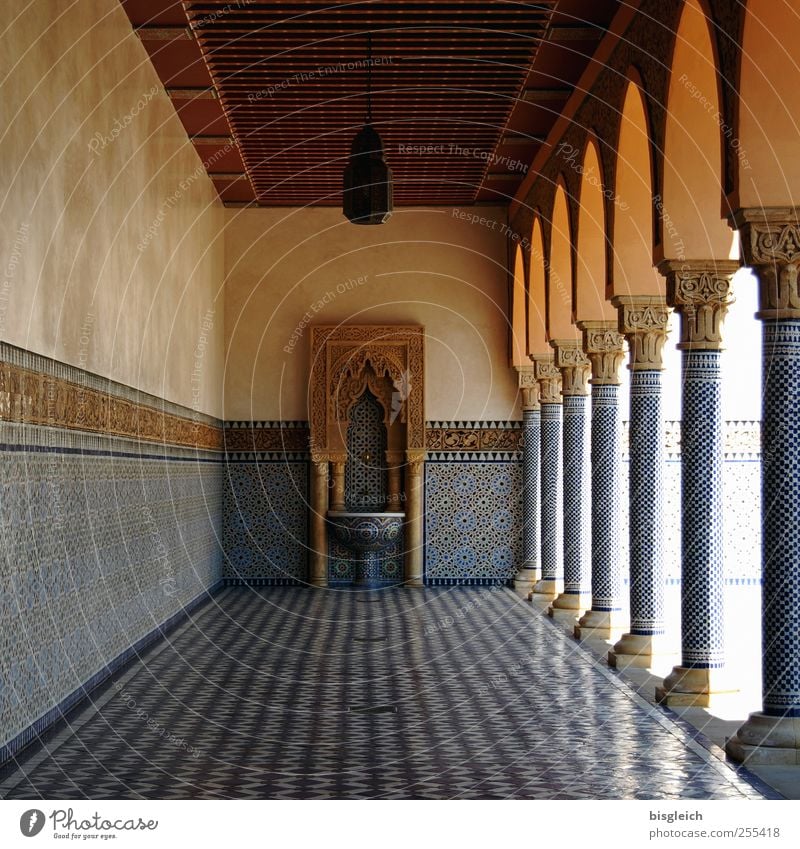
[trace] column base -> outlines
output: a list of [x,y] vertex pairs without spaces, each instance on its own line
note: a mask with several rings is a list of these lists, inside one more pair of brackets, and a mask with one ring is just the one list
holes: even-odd
[[574,628],[574,635],[577,640],[593,638],[607,640],[613,639],[618,640],[623,634],[629,623],[621,610],[605,611],[587,610]]
[[526,595],[532,592],[536,584],[541,578],[541,573],[539,569],[523,567],[517,574],[514,579],[514,587],[515,591],[526,594]]
[[407,588],[411,588],[415,589],[424,587],[424,582],[422,578],[414,577],[404,580],[403,586]]
[[549,617],[557,621],[568,622],[572,624],[576,624],[586,610],[591,601],[587,593],[572,593],[568,594],[562,591],[552,602],[547,611]]
[[626,633],[614,646],[608,657],[608,663],[612,668],[623,669],[628,667],[649,668],[652,664],[654,659],[660,657],[668,657],[675,653],[668,644],[664,635],[641,635]]
[[728,741],[725,748],[729,757],[738,762],[742,762],[748,765],[800,765],[800,718],[769,716],[758,712],[751,714],[747,721],[741,726],[735,736]]
[[737,693],[738,688],[725,668],[690,668],[675,666],[672,671],[664,680],[662,685],[656,687],[656,699],[658,703],[670,707],[709,707],[718,695]]
[[553,601],[563,590],[563,580],[543,578],[535,583],[529,598],[532,601]]

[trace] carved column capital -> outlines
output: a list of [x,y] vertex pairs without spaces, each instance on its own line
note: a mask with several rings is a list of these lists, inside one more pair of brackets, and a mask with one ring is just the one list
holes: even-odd
[[561,371],[562,381],[562,396],[583,396],[588,394],[588,380],[590,373],[590,362],[583,351],[581,340],[552,340],[550,343],[555,352],[555,365]]
[[417,477],[421,475],[426,457],[426,451],[408,450],[406,453],[406,468],[408,473],[413,477]]
[[323,467],[326,476],[328,472],[328,465],[330,461],[330,456],[326,453],[322,453],[312,452],[311,456],[311,460],[314,465],[318,467],[318,471],[323,472]]
[[760,286],[758,318],[763,320],[800,319],[800,292],[798,288],[798,271],[800,267],[800,208],[767,208],[763,209],[741,209],[734,215],[734,224],[741,233],[742,251],[745,263],[753,268],[759,279]]
[[691,350],[719,350],[722,346],[722,323],[731,302],[731,279],[740,266],[737,261],[666,260],[659,265],[659,270],[667,279],[667,303],[678,311],[681,317],[681,339],[677,348]]
[[577,323],[583,334],[583,349],[591,364],[591,378],[590,382],[594,385],[620,385],[619,371],[625,355],[624,348],[624,337],[618,332],[616,323],[612,321],[585,321]]
[[561,392],[561,373],[555,364],[553,354],[530,355],[534,365],[534,372],[539,388],[539,396],[541,404],[558,404],[562,403]]
[[645,370],[663,370],[662,351],[666,338],[669,315],[669,309],[664,298],[657,296],[617,296],[612,299],[612,304],[618,309],[619,319],[618,329],[625,337],[629,344],[630,356],[629,368],[634,371]]
[[518,373],[518,386],[522,399],[522,407],[523,411],[532,411],[540,409],[539,394],[539,388],[535,373],[535,368],[533,364],[530,365],[515,366]]

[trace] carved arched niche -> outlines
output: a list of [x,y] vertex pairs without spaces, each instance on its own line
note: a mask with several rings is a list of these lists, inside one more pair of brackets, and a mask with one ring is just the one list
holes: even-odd
[[347,434],[351,409],[367,388],[383,408],[387,439],[386,464],[389,480],[386,510],[405,513],[406,583],[418,587],[422,582],[421,520],[421,473],[425,455],[424,380],[424,328],[417,326],[339,326],[311,327],[311,369],[309,385],[310,441],[313,469],[312,561],[311,578],[315,585],[325,585],[327,578],[327,530],[325,526],[327,510],[345,510],[344,476],[347,459]]
[[403,326],[323,326],[311,328],[310,433],[312,454],[324,455],[340,454],[345,448],[346,421],[349,409],[368,386],[387,412],[386,420],[389,449],[397,451],[425,450],[424,391],[424,328]]

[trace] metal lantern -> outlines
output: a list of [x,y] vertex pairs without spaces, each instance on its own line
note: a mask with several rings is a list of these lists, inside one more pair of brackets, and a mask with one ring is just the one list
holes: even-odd
[[343,210],[346,217],[355,224],[381,224],[388,220],[392,211],[392,172],[384,159],[381,138],[368,122],[357,134],[352,143],[349,163],[344,172],[343,197]]
[[384,159],[382,142],[378,133],[372,126],[371,101],[371,68],[372,64],[371,33],[368,37],[367,113],[365,125],[353,139],[349,161],[343,176],[343,213],[352,223],[366,225],[382,224],[391,216],[393,202],[392,183],[392,172]]

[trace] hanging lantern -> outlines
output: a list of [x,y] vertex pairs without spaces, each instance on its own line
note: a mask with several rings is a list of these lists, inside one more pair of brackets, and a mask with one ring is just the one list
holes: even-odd
[[366,225],[382,224],[391,216],[393,202],[392,189],[392,173],[383,156],[383,147],[379,134],[372,126],[371,101],[371,68],[372,64],[371,33],[368,40],[367,114],[365,124],[352,141],[349,162],[343,174],[343,213],[352,223]]

